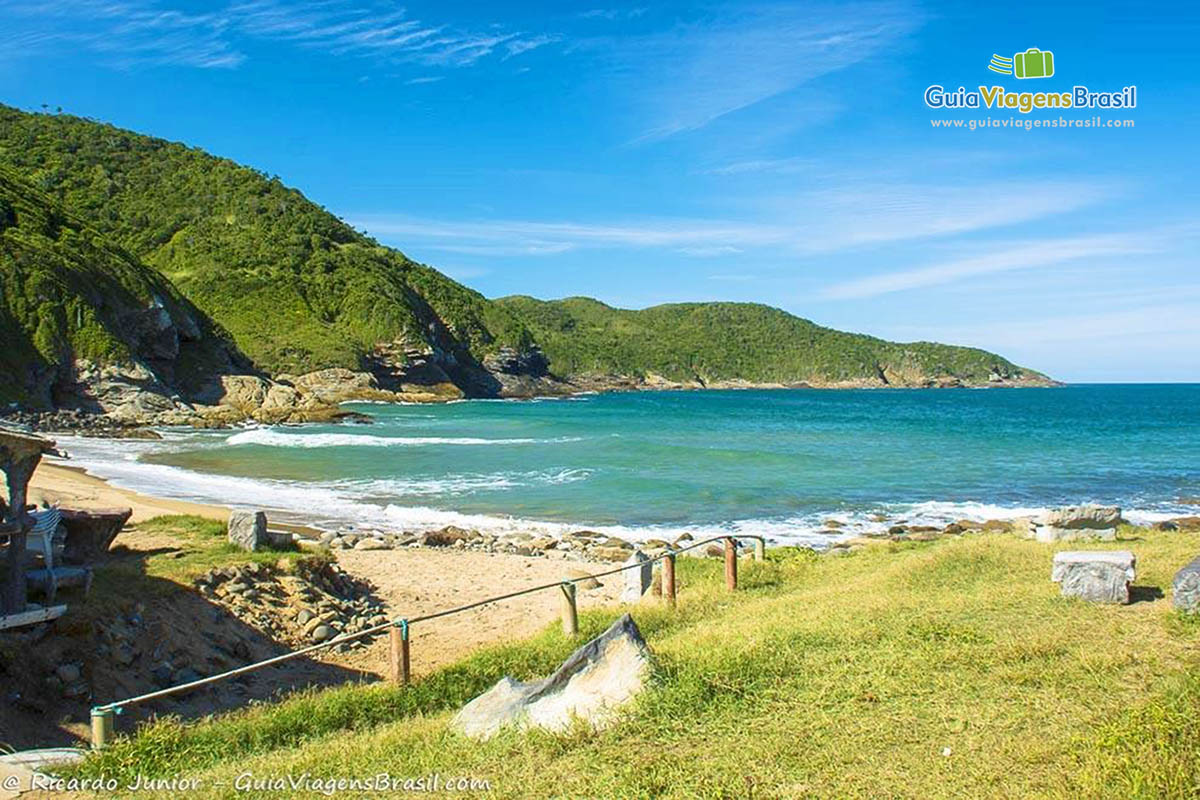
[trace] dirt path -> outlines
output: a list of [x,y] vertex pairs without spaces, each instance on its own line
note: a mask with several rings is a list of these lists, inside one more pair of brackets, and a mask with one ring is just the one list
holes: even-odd
[[[545,583],[562,580],[572,571],[603,571],[613,564],[594,564],[555,557],[530,557],[469,551],[416,548],[390,551],[339,551],[338,562],[351,574],[371,581],[393,614],[414,617]],[[419,676],[459,659],[480,647],[529,637],[560,617],[560,594],[554,590],[547,590],[415,625],[412,629],[412,670]],[[369,648],[349,656],[338,656],[336,663],[385,676],[388,670],[388,643],[383,637]],[[615,604],[620,594],[619,575],[601,579],[602,587],[578,592],[579,609]]]

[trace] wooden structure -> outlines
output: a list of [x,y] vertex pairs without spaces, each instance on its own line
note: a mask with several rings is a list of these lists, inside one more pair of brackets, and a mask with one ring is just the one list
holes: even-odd
[[0,570],[0,617],[25,613],[27,587],[25,567],[27,533],[33,522],[26,511],[28,483],[44,453],[55,451],[55,442],[36,435],[0,428],[0,472],[4,472],[8,493],[8,506],[0,523],[0,534],[7,536],[8,544]]

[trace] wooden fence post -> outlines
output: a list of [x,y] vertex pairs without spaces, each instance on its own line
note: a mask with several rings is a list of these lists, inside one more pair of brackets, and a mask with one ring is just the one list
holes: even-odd
[[97,750],[102,749],[108,745],[113,736],[115,711],[110,708],[103,709],[93,708],[91,712],[91,725],[92,735],[91,748]]
[[676,605],[676,580],[675,576],[676,558],[676,554],[672,552],[667,554],[663,561],[661,577],[662,581],[662,594],[665,600],[673,607]]
[[570,581],[564,581],[561,586],[562,594],[561,608],[563,633],[568,637],[573,637],[579,633],[576,599],[576,585]]
[[754,561],[761,562],[765,560],[765,543],[763,539],[754,539]]
[[410,646],[409,627],[406,619],[401,621],[389,629],[390,659],[390,671],[392,683],[399,685],[406,685],[410,683],[411,676],[410,667]]
[[726,537],[724,541],[725,549],[724,553],[725,557],[725,573],[727,588],[730,592],[737,590],[737,556],[735,540],[731,537]]

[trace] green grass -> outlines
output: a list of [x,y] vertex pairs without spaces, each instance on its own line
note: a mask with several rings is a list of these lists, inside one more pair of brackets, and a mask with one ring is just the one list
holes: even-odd
[[[85,774],[196,774],[213,795],[228,795],[236,775],[364,776],[373,774],[471,776],[489,781],[494,797],[1099,797],[1195,797],[1198,790],[1200,683],[1197,666],[1200,626],[1170,611],[1169,578],[1200,549],[1200,535],[1124,530],[1121,544],[1138,554],[1139,586],[1160,587],[1169,597],[1117,608],[1060,598],[1048,575],[1053,547],[994,533],[923,544],[880,545],[850,556],[811,558],[777,550],[767,565],[744,564],[742,590],[733,596],[722,590],[719,562],[681,560],[680,606],[675,613],[651,602],[633,612],[661,664],[661,676],[618,726],[599,734],[506,734],[482,745],[447,732],[451,712],[507,672],[523,679],[548,673],[575,645],[552,629],[525,643],[487,650],[402,689],[373,685],[318,692],[200,723],[158,722],[86,763]],[[593,609],[583,615],[584,635],[596,634],[614,618],[617,609]]]
[[170,536],[171,546],[158,549],[145,556],[115,550],[109,562],[97,568],[94,575],[93,598],[83,609],[100,617],[113,606],[136,600],[143,602],[168,599],[184,586],[189,590],[194,579],[214,568],[253,563],[265,564],[291,571],[298,560],[326,557],[318,554],[275,550],[247,552],[228,542],[226,525],[222,522],[191,515],[159,516],[126,529],[125,537]]

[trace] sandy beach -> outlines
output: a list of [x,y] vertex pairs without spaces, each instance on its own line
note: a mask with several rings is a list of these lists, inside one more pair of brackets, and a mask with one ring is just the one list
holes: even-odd
[[226,521],[229,516],[229,509],[224,507],[155,497],[114,486],[76,467],[42,461],[29,484],[29,501],[40,505],[44,502],[90,509],[95,508],[128,507],[133,509],[132,524],[165,514],[188,514]]
[[[568,571],[598,571],[613,566],[554,558],[427,548],[404,548],[390,551],[336,551],[338,562],[349,572],[372,583],[392,614],[414,617],[567,577]],[[531,635],[559,617],[559,598],[555,592],[541,592],[457,615],[414,629],[413,671],[419,675],[455,660],[480,647]],[[160,498],[114,486],[75,467],[42,462],[30,483],[30,502],[44,501],[83,508],[132,507],[131,523],[113,543],[134,550],[150,550],[170,544],[137,531],[137,523],[165,514],[190,514],[225,521],[231,510],[226,507]],[[385,676],[387,670],[387,643],[381,640],[366,650],[350,654],[329,654],[320,659]],[[620,583],[608,578],[601,587],[582,592],[581,605],[586,607],[616,602]]]

